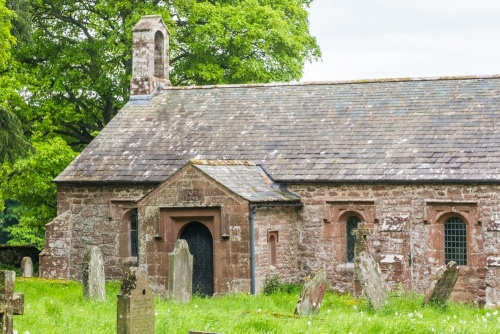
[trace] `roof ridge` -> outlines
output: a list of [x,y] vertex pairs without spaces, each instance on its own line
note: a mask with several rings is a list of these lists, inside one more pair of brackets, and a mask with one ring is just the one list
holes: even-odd
[[163,87],[162,90],[179,90],[202,89],[229,88],[255,88],[262,87],[285,86],[300,86],[323,85],[333,85],[356,84],[376,83],[399,82],[424,81],[447,81],[466,80],[489,79],[500,79],[500,74],[493,74],[489,75],[474,75],[452,76],[442,76],[420,77],[410,77],[390,78],[368,79],[343,80],[333,81],[320,81],[300,82],[296,81],[288,82],[259,83],[241,84],[226,84],[206,85],[184,86],[171,86]]
[[188,161],[192,164],[197,165],[219,166],[256,166],[256,164],[250,161],[246,160],[206,160],[196,159],[192,159]]

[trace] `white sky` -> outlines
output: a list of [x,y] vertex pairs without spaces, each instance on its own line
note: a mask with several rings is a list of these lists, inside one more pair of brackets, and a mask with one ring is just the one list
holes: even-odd
[[309,11],[310,29],[311,34],[316,37],[322,52],[322,61],[306,65],[302,81],[327,81],[382,78],[436,76],[477,75],[500,74],[500,0],[314,0]]

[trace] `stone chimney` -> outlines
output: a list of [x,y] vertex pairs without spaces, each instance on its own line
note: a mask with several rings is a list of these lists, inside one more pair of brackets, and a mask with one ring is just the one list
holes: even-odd
[[138,23],[132,28],[132,41],[133,45],[132,62],[132,76],[130,88],[131,98],[146,98],[152,95],[162,86],[170,85],[169,76],[169,32],[165,24],[160,15],[149,15],[142,16]]

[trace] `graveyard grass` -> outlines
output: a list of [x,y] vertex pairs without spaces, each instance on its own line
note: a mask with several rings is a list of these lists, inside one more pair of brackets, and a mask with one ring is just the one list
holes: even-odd
[[[340,295],[327,292],[318,316],[295,317],[293,313],[299,294],[279,292],[271,295],[252,296],[247,294],[240,294],[209,298],[194,297],[190,303],[183,304],[167,300],[156,299],[155,315],[156,333],[178,333],[187,334],[189,330],[210,331],[228,334],[239,333],[427,333],[500,333],[500,311],[488,310],[450,303],[447,307],[426,306],[422,308],[423,295],[413,295],[391,296],[389,304],[374,312],[363,300],[347,295]],[[25,308],[24,315],[14,317],[14,328],[19,334],[54,333],[116,333],[116,304],[121,282],[111,282],[106,284],[106,292],[107,298],[105,302],[93,301],[82,297],[82,288],[79,283],[70,281],[47,280],[36,278],[16,278],[15,291],[25,293]]]

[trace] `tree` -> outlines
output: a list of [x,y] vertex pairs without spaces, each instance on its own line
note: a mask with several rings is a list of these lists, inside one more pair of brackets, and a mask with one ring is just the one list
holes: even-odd
[[10,58],[10,50],[15,43],[15,39],[11,33],[11,26],[12,28],[11,20],[13,16],[12,12],[7,8],[5,4],[5,0],[0,0],[0,71],[5,69]]
[[170,79],[174,85],[288,81],[301,78],[304,62],[317,58],[320,54],[316,41],[309,33],[306,8],[312,0],[226,0],[220,1],[172,0],[168,1],[152,0],[102,0],[86,1],[52,0],[31,0],[33,44],[25,46],[17,55],[27,71],[26,78],[39,78],[36,82],[29,82],[30,103],[33,107],[26,118],[36,122],[32,124],[43,131],[54,131],[62,136],[76,149],[80,149],[90,142],[98,131],[114,116],[128,98],[129,83],[131,72],[131,28],[144,13],[161,13],[171,32]]
[[[20,43],[11,50],[13,59],[6,70],[0,73],[0,105],[4,106],[6,117],[17,116],[35,149],[24,158],[9,156],[9,162],[0,167],[0,209],[3,198],[14,201],[9,215],[18,217],[20,223],[8,228],[14,243],[27,242],[41,246],[43,242],[43,227],[56,215],[56,190],[51,181],[94,137],[113,117],[128,99],[131,73],[131,29],[143,14],[161,14],[171,33],[170,46],[171,82],[176,85],[289,81],[301,78],[304,62],[314,60],[320,56],[319,48],[308,30],[307,8],[312,0],[70,0],[6,0],[10,10],[16,12],[12,32]],[[11,138],[20,138],[20,127]],[[20,124],[13,118],[9,118],[10,124]]]
[[20,157],[27,153],[31,147],[28,141],[24,135],[24,131],[23,126],[17,115],[6,107],[6,97],[11,90],[3,85],[9,78],[4,79],[3,73],[8,72],[8,67],[10,63],[11,55],[11,49],[17,40],[12,36],[11,31],[12,27],[11,20],[15,17],[11,11],[5,6],[5,0],[0,0],[0,85],[1,89],[0,98],[0,163],[7,161],[12,162],[15,158]]
[[14,162],[15,158],[25,155],[30,150],[31,146],[27,139],[25,138],[21,122],[15,114],[0,105],[0,164],[4,161]]
[[33,143],[35,150],[25,158],[19,159],[13,164],[4,163],[0,168],[0,173],[4,176],[0,181],[0,188],[5,198],[13,201],[16,205],[11,206],[10,216],[18,217],[19,223],[5,229],[10,233],[11,239],[8,244],[32,244],[43,248],[44,227],[56,214],[57,209],[56,188],[52,180],[56,176],[76,157],[76,153],[67,144],[64,140],[58,137]]

